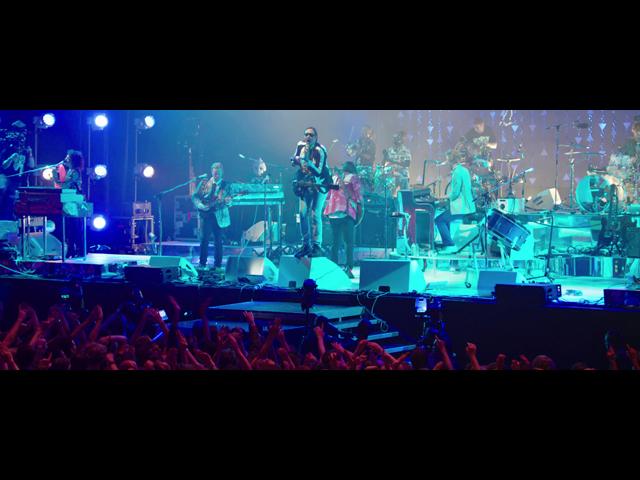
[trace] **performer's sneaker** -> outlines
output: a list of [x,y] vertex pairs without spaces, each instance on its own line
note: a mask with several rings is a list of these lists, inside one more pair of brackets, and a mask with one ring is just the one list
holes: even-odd
[[294,254],[295,257],[299,259],[310,254],[312,250],[311,249],[309,246],[306,245],[304,246]]
[[312,246],[311,252],[307,255],[311,258],[318,257],[326,257],[326,255],[322,248],[318,245],[317,244]]

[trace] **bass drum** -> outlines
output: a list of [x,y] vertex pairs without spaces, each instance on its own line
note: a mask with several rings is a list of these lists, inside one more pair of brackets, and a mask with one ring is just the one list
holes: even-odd
[[578,184],[576,191],[576,200],[581,210],[591,213],[600,213],[608,211],[612,198],[611,193],[613,188],[614,195],[618,202],[619,208],[623,208],[624,204],[625,194],[621,181],[616,177],[609,175],[591,174],[582,178]]
[[487,230],[504,245],[517,251],[522,247],[531,233],[520,223],[515,220],[514,218],[492,208],[488,215],[487,222]]

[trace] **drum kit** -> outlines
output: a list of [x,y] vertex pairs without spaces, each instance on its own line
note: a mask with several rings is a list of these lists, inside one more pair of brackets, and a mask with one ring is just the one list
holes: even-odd
[[[599,168],[589,165],[586,176],[579,181],[575,190],[575,201],[579,209],[586,213],[604,213],[608,211],[612,203],[617,204],[620,208],[625,209],[627,205],[637,202],[638,178],[638,171],[631,156],[615,153],[610,156],[609,165],[605,168]],[[570,158],[570,210],[574,210],[574,194],[575,160],[592,158],[596,156],[605,156],[604,152],[581,151],[575,150],[576,145],[560,145],[571,149],[564,154]]]

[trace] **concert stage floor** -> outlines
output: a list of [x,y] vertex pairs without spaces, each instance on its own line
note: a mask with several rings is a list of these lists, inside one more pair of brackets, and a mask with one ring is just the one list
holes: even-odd
[[[440,255],[442,256],[418,257],[419,261],[426,259],[426,269],[423,273],[426,285],[425,293],[445,297],[478,298],[491,298],[491,294],[477,289],[477,273],[473,267],[474,262],[466,255]],[[123,267],[130,265],[148,265],[151,255],[127,255],[91,253],[85,258],[68,259],[64,262],[57,260],[23,262],[22,264],[47,278],[62,278],[81,275],[94,278],[98,278],[124,282]],[[626,278],[601,278],[589,276],[571,276],[552,274],[553,282],[561,285],[563,294],[560,301],[581,303],[593,305],[604,305],[604,289],[627,289]],[[542,276],[543,270],[518,268],[514,270],[521,273],[526,283],[547,283],[546,279],[526,280],[529,278]],[[355,278],[351,280],[351,291],[358,291],[360,287],[360,268],[356,266],[353,270]],[[498,259],[490,259],[489,268],[496,268]],[[479,257],[477,262],[480,267],[485,267],[484,259]],[[197,262],[197,257],[185,257],[193,263]],[[222,265],[227,264],[225,258]],[[220,277],[220,283],[225,280]]]

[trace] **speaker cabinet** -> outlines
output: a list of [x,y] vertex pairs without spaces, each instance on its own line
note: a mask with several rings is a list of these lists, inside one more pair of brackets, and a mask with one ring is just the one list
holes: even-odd
[[278,276],[278,270],[271,260],[265,257],[245,256],[230,256],[227,260],[225,274],[225,281],[236,281],[240,278],[247,277],[245,278],[273,283],[277,282]]
[[312,279],[316,281],[319,289],[328,290],[347,290],[354,289],[351,281],[341,267],[326,257],[306,258],[299,259],[294,256],[288,256],[286,255],[281,257],[280,262],[278,280],[278,286],[283,287],[289,287],[294,282],[297,288],[301,287],[303,283],[306,279]]
[[362,260],[360,266],[360,290],[377,290],[382,286],[389,287],[391,292],[396,293],[403,293],[415,291],[420,292],[426,290],[426,284],[423,271],[417,260],[403,260],[370,259],[366,260]]
[[198,278],[198,272],[190,261],[183,257],[175,256],[150,256],[149,265],[151,267],[158,267],[162,268],[167,267],[178,267],[180,272],[180,278]]
[[478,276],[477,283],[477,290],[480,295],[492,295],[495,291],[495,286],[498,284],[521,284],[525,282],[524,276],[518,272],[512,271],[481,269]]

